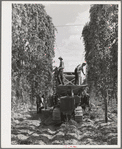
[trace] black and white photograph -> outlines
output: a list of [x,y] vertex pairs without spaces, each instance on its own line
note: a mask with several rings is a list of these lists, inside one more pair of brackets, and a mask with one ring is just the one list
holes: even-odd
[[2,40],[1,67],[1,108],[2,112],[1,117],[1,141],[2,147],[23,148],[33,147],[38,148],[84,148],[88,147],[93,148],[113,148],[120,147],[121,141],[121,94],[120,96],[121,77],[120,73],[121,69],[121,19],[121,1],[65,1],[2,1],[2,25],[1,36]]

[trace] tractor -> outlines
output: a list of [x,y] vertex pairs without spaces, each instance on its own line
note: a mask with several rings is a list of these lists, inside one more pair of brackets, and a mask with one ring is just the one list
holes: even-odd
[[78,83],[76,86],[75,81],[75,73],[73,72],[65,72],[63,73],[64,81],[64,85],[60,85],[58,82],[57,75],[57,69],[55,69],[54,74],[54,86],[53,99],[54,103],[53,114],[53,120],[58,122],[63,121],[69,121],[72,117],[75,121],[80,122],[82,121],[83,114],[81,106],[79,106],[81,101],[81,95],[82,91],[86,88],[87,84],[83,84],[81,81],[80,75]]

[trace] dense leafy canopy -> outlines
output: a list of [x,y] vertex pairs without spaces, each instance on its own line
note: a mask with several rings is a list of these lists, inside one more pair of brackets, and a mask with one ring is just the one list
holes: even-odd
[[90,85],[90,82],[94,83],[95,88],[97,92],[101,90],[102,96],[106,96],[107,89],[111,89],[116,95],[117,91],[117,65],[118,45],[118,5],[109,5],[105,4],[107,5],[93,5],[90,10],[90,22],[85,25],[83,29],[82,34],[84,40],[85,48],[85,58],[88,65],[87,72],[87,80]]
[[52,22],[52,19],[46,12],[43,5],[35,4],[13,4],[12,7],[12,98],[14,101],[14,97],[19,97],[15,99],[20,99],[20,98],[24,100],[24,102],[31,99],[32,102],[33,100],[33,95],[40,92],[42,94],[43,94],[48,97],[51,92],[52,88],[52,60],[54,56],[55,30],[56,30]]

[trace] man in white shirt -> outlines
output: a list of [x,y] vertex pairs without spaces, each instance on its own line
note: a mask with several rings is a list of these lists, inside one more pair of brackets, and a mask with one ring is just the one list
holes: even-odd
[[80,85],[82,83],[81,72],[82,70],[82,72],[85,76],[84,70],[83,72],[83,67],[86,66],[86,63],[82,63],[82,66],[80,63],[75,69],[75,85],[78,85],[76,84]]

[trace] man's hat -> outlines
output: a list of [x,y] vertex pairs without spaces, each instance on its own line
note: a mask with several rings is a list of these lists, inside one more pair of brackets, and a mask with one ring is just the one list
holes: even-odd
[[61,57],[57,58],[63,60],[63,58]]
[[82,64],[82,65],[86,65],[86,62],[85,62],[83,63]]

